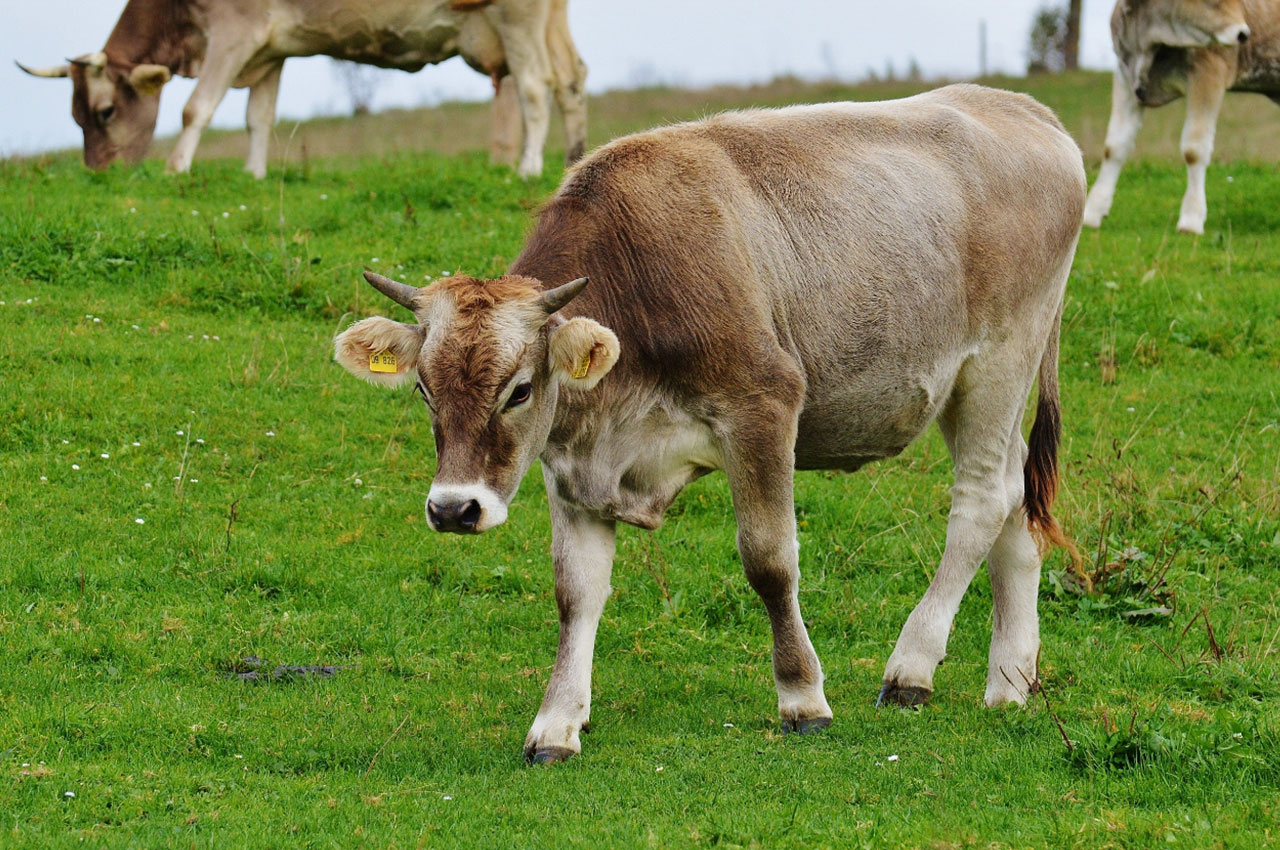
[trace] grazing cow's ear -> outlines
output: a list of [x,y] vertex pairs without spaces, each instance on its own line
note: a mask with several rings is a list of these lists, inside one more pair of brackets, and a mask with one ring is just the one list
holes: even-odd
[[593,388],[618,360],[620,348],[617,338],[612,331],[596,322],[584,317],[574,317],[551,332],[549,343],[550,366],[553,377],[569,389],[587,390]]
[[372,317],[357,322],[335,338],[335,359],[351,373],[368,381],[388,386],[399,386],[417,378],[417,358],[424,340],[425,330],[422,326],[404,324],[382,317]]
[[172,73],[168,67],[155,64],[141,64],[136,66],[130,71],[129,78],[130,85],[140,94],[147,95],[155,94],[171,79]]

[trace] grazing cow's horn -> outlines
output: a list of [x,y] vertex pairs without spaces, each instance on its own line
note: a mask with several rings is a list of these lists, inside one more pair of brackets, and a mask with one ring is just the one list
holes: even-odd
[[392,300],[410,310],[414,310],[420,290],[416,287],[395,281],[371,271],[364,271],[364,277],[372,286]]
[[588,282],[588,278],[584,276],[562,285],[543,292],[540,299],[541,305],[547,314],[552,314],[565,306],[583,290]]
[[90,54],[86,54],[80,57],[68,59],[68,62],[79,66],[101,70],[105,68],[107,63],[107,56],[103,51]]
[[33,68],[26,66],[15,60],[15,64],[22,70],[28,74],[33,76],[47,78],[59,78],[69,76],[70,70],[70,65],[55,66],[40,68]]

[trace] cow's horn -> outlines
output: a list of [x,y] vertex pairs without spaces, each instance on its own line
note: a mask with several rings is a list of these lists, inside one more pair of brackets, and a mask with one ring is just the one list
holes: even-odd
[[588,278],[584,276],[552,289],[544,291],[540,298],[540,304],[547,314],[555,313],[581,293],[588,283]]
[[372,286],[392,300],[404,307],[411,310],[415,308],[417,298],[421,291],[416,287],[395,281],[371,271],[364,271],[364,277]]
[[68,59],[69,63],[88,68],[92,68],[100,70],[105,69],[107,62],[107,55],[102,51],[90,54],[86,54],[80,57]]
[[69,76],[70,70],[70,65],[55,66],[40,68],[33,68],[26,66],[15,60],[15,64],[26,73],[33,76],[45,78],[59,78]]

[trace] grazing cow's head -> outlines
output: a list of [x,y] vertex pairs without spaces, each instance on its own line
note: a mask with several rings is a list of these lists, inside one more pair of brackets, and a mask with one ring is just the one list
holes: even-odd
[[357,322],[335,339],[335,357],[350,373],[390,387],[415,382],[430,410],[437,455],[437,472],[426,501],[427,522],[437,531],[479,533],[502,523],[522,476],[545,445],[552,423],[560,386],[589,391],[612,368],[619,354],[618,340],[610,330],[583,316],[565,320],[555,314],[587,286],[585,277],[542,292],[537,280],[513,275],[487,281],[457,275],[421,289],[366,272],[369,283],[416,315],[417,324],[404,324],[377,316]]
[[129,164],[138,162],[145,155],[154,133],[161,89],[172,76],[170,69],[164,65],[140,64],[127,67],[110,62],[106,54],[101,52],[70,59],[66,65],[44,68],[29,68],[18,63],[22,70],[34,76],[50,78],[70,77],[73,85],[72,116],[84,133],[84,162],[93,170],[103,169],[119,157]]

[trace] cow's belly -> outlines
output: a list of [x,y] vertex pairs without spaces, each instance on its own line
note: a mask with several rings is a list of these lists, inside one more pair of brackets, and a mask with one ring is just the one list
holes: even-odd
[[447,3],[395,0],[359,5],[345,0],[341,2],[307,3],[289,19],[275,22],[272,28],[271,43],[273,51],[283,56],[325,55],[362,63],[411,71],[439,62],[458,54],[460,34],[469,26],[489,27],[482,17],[471,13],[470,18],[449,8]]
[[855,380],[842,387],[819,387],[816,393],[812,391],[800,418],[795,455],[797,469],[838,469],[852,471],[874,460],[895,456],[919,436],[938,415],[950,395],[962,359],[956,356],[939,365],[933,371],[908,379],[898,376],[884,381]]

